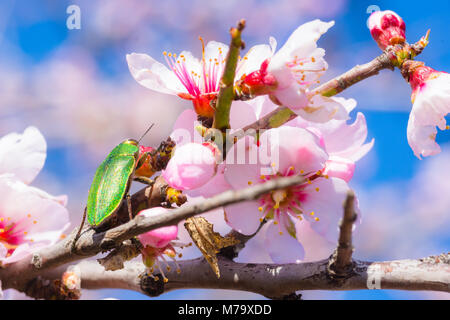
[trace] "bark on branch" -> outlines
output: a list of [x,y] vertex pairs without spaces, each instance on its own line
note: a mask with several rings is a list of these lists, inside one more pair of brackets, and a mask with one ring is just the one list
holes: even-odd
[[[82,282],[82,288],[90,289],[116,288],[133,290],[151,296],[155,296],[174,290],[187,288],[226,289],[247,291],[257,293],[267,297],[283,297],[296,291],[315,290],[332,290],[336,291],[368,289],[430,290],[435,291],[450,292],[450,253],[414,260],[401,260],[378,262],[354,260],[354,272],[347,278],[338,282],[328,276],[328,259],[315,262],[282,265],[272,264],[237,263],[219,256],[219,266],[222,274],[219,280],[213,272],[208,263],[202,258],[191,260],[179,261],[182,272],[178,274],[171,263],[172,271],[165,273],[170,281],[164,284],[161,280],[156,282],[144,274],[144,265],[139,262],[127,262],[125,268],[117,271],[107,271],[95,261],[83,261],[77,265],[81,268]],[[44,276],[53,279],[59,277],[58,270],[54,270]]]

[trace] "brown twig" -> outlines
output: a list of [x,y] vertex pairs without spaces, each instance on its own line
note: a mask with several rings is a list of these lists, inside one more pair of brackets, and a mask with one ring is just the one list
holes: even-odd
[[352,255],[353,251],[352,240],[352,233],[354,222],[356,221],[357,217],[354,206],[355,196],[353,191],[349,191],[345,200],[343,217],[340,222],[340,231],[337,248],[330,259],[328,269],[330,276],[334,278],[342,277],[348,277],[353,270],[353,266]]

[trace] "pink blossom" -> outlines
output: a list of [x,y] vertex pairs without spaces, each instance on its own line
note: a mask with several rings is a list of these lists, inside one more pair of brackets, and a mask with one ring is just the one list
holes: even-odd
[[[334,25],[334,21],[326,23],[319,20],[315,20],[299,26],[292,34],[282,48],[262,63],[259,69],[243,77],[239,83],[239,87],[243,94],[253,97],[259,95],[268,94],[275,103],[286,106],[295,112],[317,122],[325,122],[332,118],[340,119],[345,116],[345,110],[332,99],[319,95],[312,88],[320,82],[319,78],[327,71],[328,65],[324,59],[325,50],[317,47],[316,43],[322,34]],[[270,40],[274,49],[276,43],[274,39]]]
[[[355,163],[370,151],[374,143],[374,139],[367,143],[365,143],[367,136],[367,125],[364,115],[359,111],[353,124],[348,124],[346,120],[337,120],[333,119],[325,123],[317,123],[309,121],[299,117],[289,122],[288,125],[294,125],[304,128],[318,136],[321,143],[329,155],[329,159],[326,162],[323,174],[340,178],[348,182],[352,178],[355,167]],[[356,101],[353,99],[347,99],[336,97],[331,99],[333,99],[344,107],[348,115],[356,106]]]
[[[183,51],[179,55],[163,52],[168,68],[151,57],[145,54],[132,53],[126,56],[129,68],[131,73],[138,83],[149,89],[162,93],[176,95],[184,99],[192,100],[196,113],[205,117],[213,117],[214,111],[210,103],[217,95],[219,88],[219,83],[224,69],[225,61],[228,50],[228,45],[214,41],[209,41],[205,48],[202,39],[203,51],[202,58],[200,61],[193,56],[191,52]],[[239,61],[236,72],[236,77],[238,78],[245,74],[257,69],[262,62],[271,55],[271,48],[266,45],[257,45],[250,49],[246,55]]]
[[[164,263],[167,269],[170,270],[168,265],[164,256],[166,256],[175,262],[177,268],[177,272],[181,271],[175,259],[177,253],[175,247],[182,247],[184,246],[175,242],[178,238],[178,228],[177,224],[172,226],[162,227],[139,235],[138,238],[144,247],[141,250],[143,263],[147,268],[147,272],[151,277],[156,278],[153,274],[155,265],[163,277],[164,282],[168,281],[165,275],[161,264]],[[147,217],[169,214],[171,210],[160,207],[156,207],[142,211],[138,214]],[[181,257],[181,253],[177,255]]]
[[287,126],[266,131],[260,137],[258,146],[252,137],[241,139],[230,152],[229,157],[244,144],[249,154],[263,147],[265,142],[272,155],[278,150],[278,158],[270,166],[273,170],[269,173],[261,174],[264,164],[259,157],[257,164],[228,164],[225,173],[226,179],[233,188],[238,189],[255,184],[264,183],[269,180],[282,176],[303,175],[306,181],[302,184],[269,193],[256,200],[227,206],[225,210],[227,223],[239,232],[246,234],[254,233],[264,218],[270,221],[269,225],[266,229],[266,247],[270,255],[275,262],[298,262],[303,258],[304,252],[302,245],[296,240],[296,222],[305,219],[310,222],[313,229],[323,236],[333,240],[337,235],[337,226],[342,213],[342,204],[349,189],[345,181],[341,179],[324,175],[321,170],[325,167],[328,155],[320,144],[320,140],[317,136],[305,129]]
[[449,129],[446,123],[445,117],[450,111],[450,74],[443,72],[439,72],[429,67],[421,66],[415,69],[410,77],[410,82],[412,89],[412,102],[413,104],[408,123],[407,134],[408,141],[415,155],[419,158],[438,154],[441,150],[439,146],[435,141],[437,133],[436,125],[441,130]]
[[203,185],[213,178],[217,170],[217,156],[218,151],[210,144],[188,143],[184,145],[176,147],[174,153],[162,174],[164,178],[171,187],[180,190],[189,190],[201,187]]
[[[165,247],[173,240],[177,239],[178,229],[179,228],[175,225],[172,226],[162,227],[139,235],[138,238],[144,247],[149,246],[157,248],[161,248]],[[166,214],[170,212],[169,210],[161,207],[156,207],[148,209],[140,211],[139,215],[146,217],[156,216]]]
[[399,15],[392,11],[388,10],[384,11],[377,11],[373,12],[369,18],[368,25],[372,36],[382,50],[384,50],[390,45],[401,44],[405,42],[405,30],[406,28],[405,23]]
[[42,190],[26,185],[34,179],[43,166],[46,155],[46,145],[45,140],[39,131],[33,127],[28,127],[22,135],[14,133],[8,135],[0,139],[0,193],[2,197],[0,204],[0,262],[5,264],[17,261],[34,251],[53,244],[60,239],[64,231],[69,225],[69,215],[65,207],[67,196],[54,197]]

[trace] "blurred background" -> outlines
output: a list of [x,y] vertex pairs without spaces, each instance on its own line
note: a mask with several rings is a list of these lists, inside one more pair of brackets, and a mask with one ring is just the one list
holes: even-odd
[[[162,61],[162,51],[180,52],[187,49],[200,57],[202,47],[197,37],[229,43],[228,29],[241,18],[248,20],[244,38],[248,48],[258,43],[268,43],[269,36],[275,36],[280,47],[295,28],[312,19],[335,20],[336,24],[320,41],[319,45],[327,51],[326,58],[331,68],[322,81],[330,79],[357,64],[366,63],[380,53],[365,24],[374,6],[395,11],[406,21],[408,42],[415,42],[431,28],[430,44],[419,58],[435,69],[450,72],[450,44],[448,30],[449,1],[405,1],[295,0],[262,1],[254,0],[164,0],[118,0],[24,1],[2,0],[0,4],[0,136],[13,132],[22,132],[29,125],[37,126],[47,139],[48,153],[45,167],[33,184],[53,194],[68,194],[73,228],[79,224],[90,184],[96,168],[110,150],[123,139],[139,137],[152,122],[157,125],[145,139],[145,144],[155,146],[169,135],[173,124],[182,110],[192,107],[190,102],[150,91],[139,85],[130,75],[125,58],[126,53],[137,52],[146,53]],[[375,145],[371,152],[357,164],[355,176],[351,183],[359,198],[363,220],[355,235],[355,258],[374,260],[416,258],[447,252],[450,246],[450,132],[439,132],[438,140],[444,152],[434,157],[421,160],[415,158],[406,140],[406,128],[411,106],[409,86],[398,73],[385,70],[379,75],[354,86],[341,95],[358,100],[357,111],[362,111],[367,119],[370,139],[375,137]],[[449,299],[449,294],[377,290],[362,290],[351,292],[303,292],[304,299]],[[166,293],[157,299],[263,299],[261,295],[219,290],[192,290]],[[306,230],[302,236],[306,244],[307,260],[321,259],[329,256],[332,246]],[[148,299],[139,293],[121,290],[84,291],[83,298]],[[268,261],[258,237],[251,241],[240,257],[240,261]],[[73,3],[81,8],[81,29],[68,30],[66,9]],[[219,222],[222,218],[220,214],[211,219]]]

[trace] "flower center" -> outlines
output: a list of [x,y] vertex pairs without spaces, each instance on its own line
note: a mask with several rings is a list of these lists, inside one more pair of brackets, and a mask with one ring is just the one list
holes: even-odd
[[[7,249],[7,253],[6,257],[10,256],[18,246],[27,241],[33,242],[33,239],[25,239],[28,233],[25,227],[25,223],[17,222],[12,222],[10,217],[0,217],[0,243]],[[30,223],[36,224],[37,222],[36,220],[32,220],[32,216],[28,213],[27,218],[33,221]]]
[[277,209],[281,206],[279,205],[284,202],[287,198],[287,190],[283,189],[281,190],[277,190],[272,192],[272,198],[275,203],[276,204],[272,207],[275,209]]
[[[303,202],[307,201],[309,191],[305,191],[306,187],[312,184],[314,180],[320,177],[324,177],[327,178],[327,176],[323,176],[321,171],[305,176],[306,180],[303,184],[290,187],[274,191],[269,194],[263,195],[259,200],[261,205],[258,209],[262,214],[260,219],[261,223],[265,219],[273,219],[275,224],[278,224],[281,220],[280,215],[285,214],[299,220],[303,220],[303,215],[307,214],[313,217],[314,221],[319,221],[319,217],[315,217],[315,212],[310,212],[304,213],[302,206]],[[296,173],[294,167],[290,167],[285,174],[278,173],[271,176],[261,176],[260,179],[266,181],[282,176],[291,176],[295,174],[305,175],[303,169]],[[318,187],[312,190],[314,192],[320,192]]]

